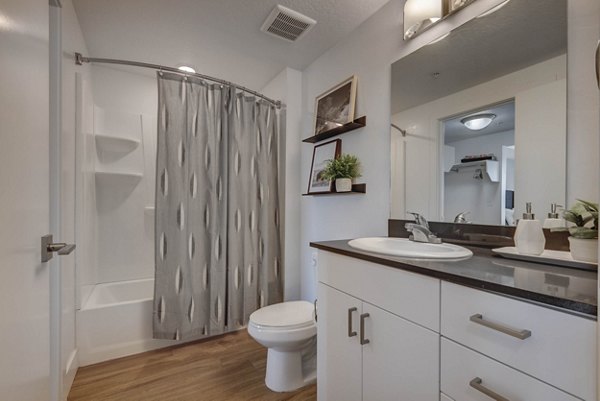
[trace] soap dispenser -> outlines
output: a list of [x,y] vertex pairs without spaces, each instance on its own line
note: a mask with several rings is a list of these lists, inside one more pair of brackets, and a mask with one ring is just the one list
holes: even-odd
[[545,238],[541,223],[535,219],[530,202],[526,203],[526,213],[523,214],[523,218],[518,223],[514,236],[514,240],[518,254],[533,255],[541,255],[544,250],[545,244]]
[[548,217],[544,220],[543,228],[547,229],[558,228],[565,228],[566,224],[564,219],[560,218],[558,211],[558,208],[563,206],[555,203],[551,203],[550,213],[548,213]]

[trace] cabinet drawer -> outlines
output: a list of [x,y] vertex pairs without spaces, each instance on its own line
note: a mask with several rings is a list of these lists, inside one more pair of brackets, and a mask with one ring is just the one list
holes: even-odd
[[587,400],[594,400],[596,388],[596,322],[562,312],[474,289],[442,282],[442,306],[441,331],[442,335],[577,396]]
[[413,322],[417,323],[439,333],[439,316],[440,280],[369,262],[324,251],[319,251],[318,258],[318,281],[329,285]]
[[[456,400],[465,401],[489,401],[494,399],[493,393],[486,395],[485,391],[491,391],[511,401],[576,401],[576,398],[544,383],[489,358],[446,339],[442,339],[441,346],[441,391]],[[478,383],[470,383],[478,379]],[[472,386],[478,386],[478,389]]]

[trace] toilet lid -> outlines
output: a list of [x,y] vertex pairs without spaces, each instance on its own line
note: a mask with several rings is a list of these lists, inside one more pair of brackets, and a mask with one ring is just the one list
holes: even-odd
[[261,326],[282,327],[303,326],[313,324],[313,304],[306,301],[289,301],[264,307],[254,312],[250,316],[250,320],[253,324]]

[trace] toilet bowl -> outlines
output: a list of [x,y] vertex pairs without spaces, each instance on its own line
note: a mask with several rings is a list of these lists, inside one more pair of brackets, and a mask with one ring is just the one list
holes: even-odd
[[250,315],[248,327],[248,333],[259,343],[268,349],[265,383],[269,389],[278,392],[286,392],[295,390],[316,381],[316,325],[314,319],[313,303],[305,301],[290,301],[263,307]]

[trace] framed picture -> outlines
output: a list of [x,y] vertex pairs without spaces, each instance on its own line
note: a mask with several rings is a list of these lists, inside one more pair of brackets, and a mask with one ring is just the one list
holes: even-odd
[[352,76],[341,83],[330,89],[316,98],[315,105],[315,118],[314,125],[315,129],[314,134],[316,135],[329,130],[353,121],[354,117],[356,95],[357,77]]
[[327,192],[331,192],[331,182],[322,178],[322,173],[329,160],[336,158],[341,154],[341,140],[337,139],[332,141],[321,144],[314,147],[308,189],[307,193],[310,194]]

